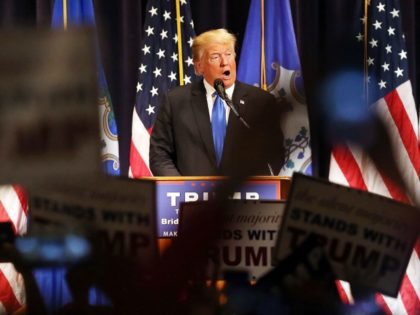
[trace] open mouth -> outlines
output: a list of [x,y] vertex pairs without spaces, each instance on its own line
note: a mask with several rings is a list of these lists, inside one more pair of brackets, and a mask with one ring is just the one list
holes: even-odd
[[230,71],[228,70],[227,70],[223,72],[224,77],[225,76],[229,76],[230,75]]

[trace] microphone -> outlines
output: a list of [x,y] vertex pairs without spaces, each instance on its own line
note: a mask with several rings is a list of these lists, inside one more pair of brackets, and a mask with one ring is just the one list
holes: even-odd
[[216,79],[214,82],[214,87],[217,93],[226,103],[238,119],[249,129],[250,127],[248,123],[244,120],[235,107],[233,103],[229,98],[226,93],[223,81],[220,79]]
[[220,79],[215,79],[214,83],[214,87],[219,96],[223,99],[227,98],[227,97],[223,81]]

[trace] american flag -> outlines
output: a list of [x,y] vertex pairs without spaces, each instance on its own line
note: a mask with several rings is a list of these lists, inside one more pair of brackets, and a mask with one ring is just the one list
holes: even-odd
[[[398,0],[368,0],[367,13],[360,20],[360,32],[354,34],[354,40],[359,41],[361,49],[367,47],[365,61],[367,68],[367,89],[369,97],[369,103],[383,121],[390,135],[391,143],[396,163],[403,178],[410,190],[409,194],[403,191],[387,178],[382,170],[378,169],[365,153],[353,146],[347,145],[333,148],[331,160],[329,177],[331,181],[372,192],[404,202],[419,204],[420,196],[420,154],[418,140],[418,118],[414,101],[411,84],[408,75],[408,58],[402,31],[401,14]],[[377,294],[377,301],[387,314],[404,315],[420,314],[420,242],[419,239],[413,251],[397,299]],[[348,299],[352,300],[348,287],[344,283],[343,287]],[[364,31],[366,24],[367,36]]]
[[[152,175],[149,166],[149,148],[150,136],[159,108],[160,99],[167,90],[176,86],[191,83],[195,78],[191,48],[193,39],[195,35],[189,2],[185,0],[148,0],[144,28],[143,41],[141,45],[139,73],[136,89],[136,102],[133,113],[129,176],[135,178]],[[181,32],[177,32],[177,5],[179,9],[179,24]],[[182,68],[181,72],[179,60],[181,60]]]
[[[15,234],[20,235],[25,234],[27,227],[27,219],[28,207],[23,189],[19,186],[15,185],[5,185],[0,187],[0,222],[11,222],[14,228]],[[26,301],[24,282],[22,277],[15,269],[11,263],[0,263],[0,314],[11,314],[21,309],[25,305]]]

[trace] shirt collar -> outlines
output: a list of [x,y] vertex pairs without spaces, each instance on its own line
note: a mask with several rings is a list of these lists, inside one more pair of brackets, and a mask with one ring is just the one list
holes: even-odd
[[[215,93],[216,91],[213,86],[209,84],[206,80],[207,79],[203,79],[204,84],[206,91],[207,94],[213,95],[214,91]],[[235,83],[233,85],[226,89],[225,89],[227,96],[231,99],[232,99],[233,91],[234,91]]]

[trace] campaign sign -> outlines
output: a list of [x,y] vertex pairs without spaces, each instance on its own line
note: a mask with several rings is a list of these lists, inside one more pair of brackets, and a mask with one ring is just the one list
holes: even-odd
[[60,178],[76,178],[80,176],[93,176],[101,171],[100,156],[95,53],[91,33],[86,29],[64,31],[40,31],[28,30],[0,32],[1,49],[0,54],[0,182],[5,183],[38,184],[44,180]]
[[[182,202],[189,202],[215,200],[215,190],[222,185],[225,180],[221,179],[184,180],[180,180],[174,181],[158,181],[156,184],[156,203],[158,230],[158,237],[164,238],[177,236],[177,232],[179,221],[179,207]],[[255,200],[280,200],[280,179],[262,179],[260,180],[252,180],[245,182],[232,193],[230,199]]]
[[307,237],[312,233],[316,235],[323,245],[326,254],[336,275],[340,279],[348,281],[352,284],[371,289],[392,296],[396,296],[402,280],[419,231],[420,221],[420,212],[415,208],[378,195],[346,187],[296,173],[293,177],[291,191],[286,206],[284,218],[277,242],[275,256],[277,261],[286,257]]
[[[221,229],[218,238],[215,243],[211,245],[208,254],[208,276],[217,275],[218,279],[223,279],[224,272],[231,271],[246,271],[249,275],[249,280],[256,280],[272,269],[272,255],[277,237],[278,230],[282,220],[285,205],[284,201],[270,201],[232,200],[224,204],[223,213],[220,225]],[[181,203],[180,217],[182,221],[179,230],[180,235],[188,230],[192,217],[201,211],[207,211],[211,210],[211,203],[203,202]]]
[[145,268],[150,268],[156,260],[157,256],[156,233],[156,228],[153,199],[149,197],[153,194],[153,185],[149,182],[143,182],[127,179],[108,177],[97,180],[86,179],[81,182],[65,182],[33,188],[29,191],[29,199],[30,215],[28,235],[40,236],[51,227],[59,227],[65,231],[71,231],[83,232],[92,237],[95,245],[106,255],[124,256],[138,259],[140,264]]

